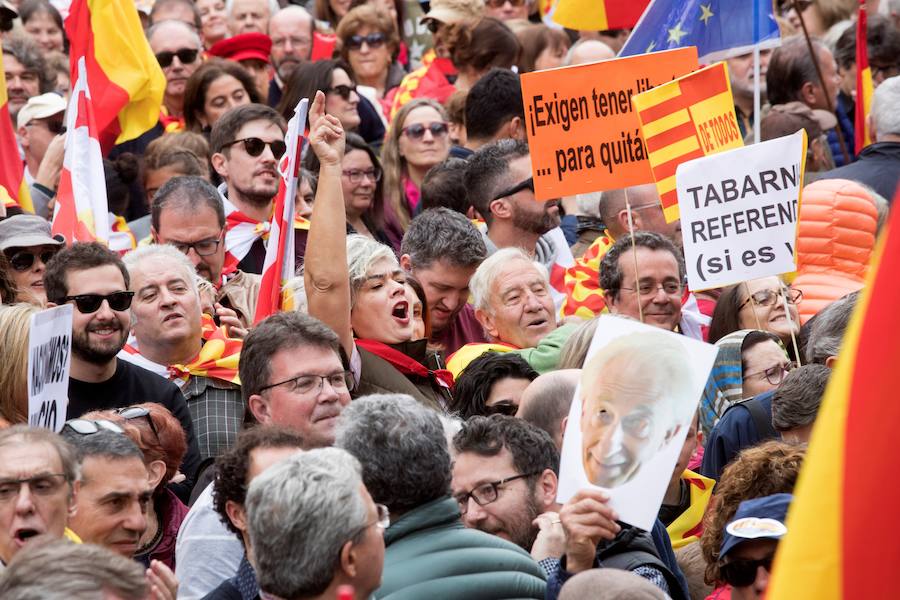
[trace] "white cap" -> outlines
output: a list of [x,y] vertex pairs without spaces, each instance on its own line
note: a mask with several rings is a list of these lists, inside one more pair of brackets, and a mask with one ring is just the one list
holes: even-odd
[[62,112],[66,111],[66,101],[59,95],[55,93],[47,93],[29,98],[27,102],[19,111],[17,115],[17,128],[21,128],[31,121],[37,119],[47,118]]

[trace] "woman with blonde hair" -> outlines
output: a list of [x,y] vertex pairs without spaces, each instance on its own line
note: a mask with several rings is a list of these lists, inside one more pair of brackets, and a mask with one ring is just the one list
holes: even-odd
[[38,307],[32,304],[21,303],[0,307],[0,364],[6,365],[0,371],[0,427],[4,428],[18,423],[27,423],[28,411],[28,383],[27,374],[29,330],[32,315],[39,311]]

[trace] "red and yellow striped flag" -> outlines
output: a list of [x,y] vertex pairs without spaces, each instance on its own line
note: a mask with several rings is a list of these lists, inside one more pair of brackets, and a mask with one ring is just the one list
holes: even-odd
[[675,176],[677,166],[681,163],[725,150],[742,147],[743,143],[738,126],[726,63],[720,62],[637,95],[632,99],[642,125],[642,133],[646,144],[648,159],[655,179],[667,223],[679,219]]
[[871,133],[867,126],[867,116],[870,112],[874,88],[871,70],[868,59],[867,42],[867,17],[865,0],[860,0],[857,25],[856,38],[857,93],[855,107],[855,150],[858,154],[864,147],[872,144]]
[[651,0],[558,0],[555,7],[551,8],[553,21],[567,28],[580,31],[601,31],[613,29],[627,29],[635,26]]
[[76,80],[78,59],[84,55],[93,94],[95,119],[99,129],[101,146],[105,154],[112,145],[136,138],[157,124],[166,84],[165,77],[147,41],[133,0],[71,0],[65,23],[66,33],[71,44],[70,50],[72,81]]
[[836,600],[844,598],[893,598],[897,588],[889,575],[900,561],[899,526],[894,516],[900,501],[900,455],[896,447],[896,430],[900,417],[900,404],[892,396],[900,352],[895,333],[900,331],[900,315],[895,306],[900,287],[900,212],[895,211],[877,246],[866,285],[858,301],[821,407],[787,521],[788,535],[781,541],[767,596],[768,600]]
[[25,165],[20,155],[15,133],[9,111],[5,74],[0,67],[0,200],[6,208],[17,206],[30,213],[34,212],[25,176]]

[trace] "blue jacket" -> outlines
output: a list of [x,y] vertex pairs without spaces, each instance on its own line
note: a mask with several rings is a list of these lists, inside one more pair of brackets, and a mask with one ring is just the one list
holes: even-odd
[[777,434],[771,426],[771,418],[772,414],[771,403],[774,391],[768,391],[753,398],[764,411],[768,420],[769,430],[761,432],[750,411],[745,405],[747,401],[736,403],[730,407],[712,429],[706,443],[700,474],[718,481],[724,469],[743,449],[777,437]]
[[[854,109],[852,101],[840,92],[835,110],[835,115],[837,119],[840,130],[843,135],[846,148],[852,162],[856,154],[855,149],[855,142]],[[840,167],[848,163],[845,161],[836,132],[833,128],[827,132],[827,139],[836,167]]]

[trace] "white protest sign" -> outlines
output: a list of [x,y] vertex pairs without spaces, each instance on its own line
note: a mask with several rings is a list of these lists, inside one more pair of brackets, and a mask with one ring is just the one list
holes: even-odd
[[28,420],[29,426],[47,428],[59,433],[65,423],[68,400],[68,387],[71,358],[72,304],[67,304],[39,312],[32,316],[29,334],[28,369],[28,391],[29,397]]
[[676,184],[689,287],[694,290],[716,288],[752,279],[796,271],[795,242],[807,146],[805,130],[801,130],[792,135],[696,159],[679,165],[676,172]]
[[610,496],[609,505],[618,512],[620,520],[648,531],[652,528],[717,354],[715,346],[635,321],[602,314],[599,320],[570,409],[563,442],[557,501],[565,504],[580,489],[597,488],[606,490]]

